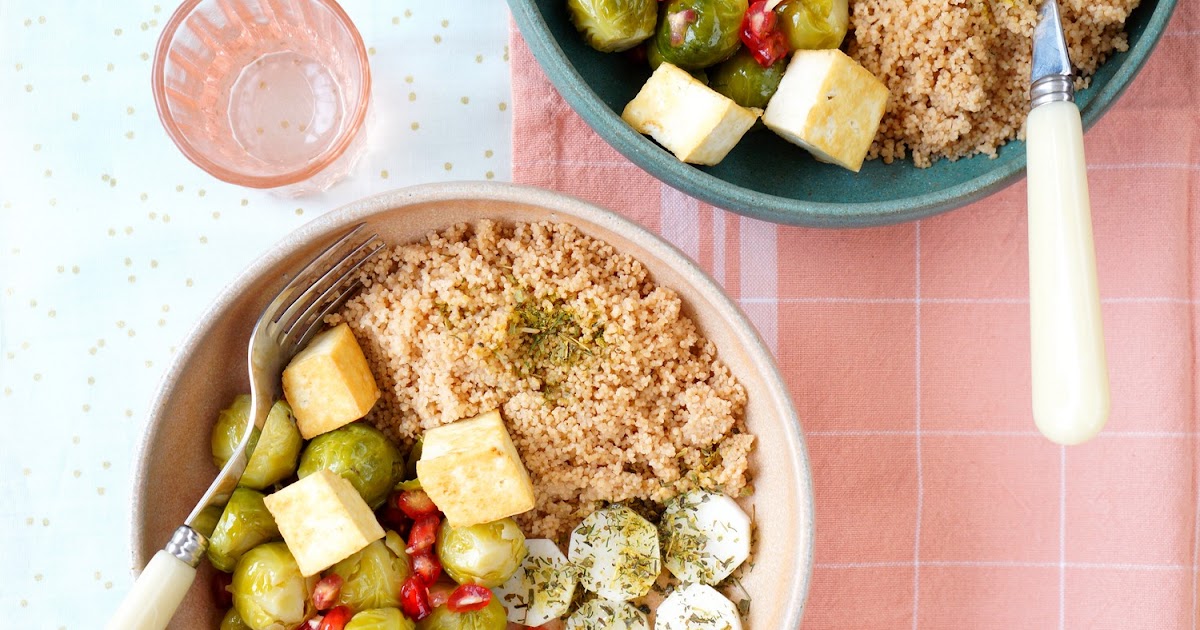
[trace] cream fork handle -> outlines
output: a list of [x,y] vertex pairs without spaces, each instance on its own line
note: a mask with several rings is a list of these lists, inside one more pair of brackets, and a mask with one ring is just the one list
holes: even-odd
[[165,550],[160,550],[154,556],[137,579],[132,588],[106,626],[106,630],[164,630],[194,581],[197,570]]
[[1081,124],[1079,110],[1073,102],[1063,101],[1040,104],[1029,113],[1026,129],[1029,227],[1029,258],[1033,416],[1038,429],[1051,441],[1061,444],[1078,444],[1095,436],[1106,423],[1110,409],[1110,395],[1099,298]]

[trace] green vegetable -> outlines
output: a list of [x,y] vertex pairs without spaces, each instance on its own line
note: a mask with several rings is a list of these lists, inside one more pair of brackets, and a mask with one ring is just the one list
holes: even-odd
[[304,578],[294,558],[284,543],[274,542],[258,546],[243,555],[234,572],[231,587],[235,609],[246,625],[253,630],[295,630],[316,612],[309,598],[318,576]]
[[215,505],[208,505],[198,514],[195,520],[191,525],[193,530],[207,538],[211,538],[218,522],[223,513],[223,507]]
[[345,630],[414,630],[415,626],[411,620],[405,617],[398,608],[391,607],[387,608],[379,608],[358,612],[345,627]]
[[446,573],[458,583],[474,583],[493,588],[505,583],[517,570],[526,554],[525,538],[519,527],[513,519],[506,518],[497,521],[459,528],[454,528],[444,521],[440,527],[437,538],[437,553]]
[[219,570],[226,572],[232,572],[240,559],[246,552],[263,543],[279,539],[280,533],[275,521],[265,505],[263,494],[254,490],[240,487],[234,490],[210,539],[207,555],[212,565]]
[[710,79],[709,86],[744,107],[765,108],[777,89],[785,71],[787,63],[785,58],[768,67],[762,67],[748,50],[742,48],[729,59],[710,69],[709,75]]
[[231,608],[225,615],[219,627],[219,630],[251,630],[249,626],[246,625],[238,613],[236,609]]
[[739,32],[742,19],[748,7],[747,0],[672,0],[665,4],[656,32],[656,42],[664,60],[683,69],[694,70],[708,67],[730,57],[740,46]]
[[[303,441],[291,412],[290,406],[284,401],[278,401],[272,407],[262,428],[253,428],[248,448],[249,460],[239,484],[244,487],[262,490],[292,475],[296,470],[296,465]],[[246,395],[237,396],[231,406],[220,413],[212,433],[211,444],[214,464],[222,468],[236,449],[242,438],[250,413],[250,397]]]
[[779,26],[792,50],[809,49],[832,49],[840,46],[847,33],[849,22],[848,0],[788,0],[775,9]]
[[400,478],[405,465],[404,459],[397,447],[381,432],[365,423],[355,422],[314,438],[302,453],[298,475],[303,478],[324,468],[350,481],[372,510],[379,507]]
[[417,630],[504,630],[507,626],[506,610],[497,597],[493,596],[487,606],[480,610],[462,613],[453,612],[446,606],[436,607],[430,616],[417,623]]
[[573,22],[589,45],[602,52],[618,52],[628,50],[653,35],[657,16],[657,0],[567,0],[567,6]]
[[406,468],[404,478],[407,480],[417,480],[417,462],[419,461],[423,451],[424,434],[422,433],[416,440],[409,452],[407,457]]
[[325,575],[336,574],[344,580],[336,604],[349,606],[353,612],[359,612],[371,609],[401,606],[399,595],[401,587],[411,574],[408,556],[404,552],[404,542],[396,532],[388,531],[383,540],[376,540],[362,550],[339,562],[326,571]]

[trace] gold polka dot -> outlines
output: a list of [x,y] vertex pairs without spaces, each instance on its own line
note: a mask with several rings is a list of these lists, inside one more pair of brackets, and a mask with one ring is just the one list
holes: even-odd
[[37,573],[39,574],[35,574],[34,579],[39,582],[43,580],[43,574]]
[[135,112],[135,108],[131,106],[127,106],[126,111],[127,115],[133,115]]
[[247,206],[250,200],[242,198],[240,203],[242,207],[243,206]]
[[86,83],[90,81],[90,75],[86,74],[81,75],[81,80]]
[[135,132],[131,130],[132,131],[127,131],[124,135],[127,139],[132,140],[135,136]]
[[498,106],[499,110],[503,112],[504,111],[506,111],[508,106],[506,102],[500,102]]
[[134,231],[134,230],[132,226],[126,226],[124,229],[124,233],[127,235],[131,235]]
[[415,92],[410,92],[408,96],[408,100],[411,102],[416,100],[417,96]]
[[449,20],[443,19],[441,22],[441,26],[446,29],[449,25]]
[[286,129],[289,127],[290,123],[286,120],[282,120],[280,123],[281,128]]
[[133,413],[132,409],[126,409],[125,412],[125,416],[128,417],[132,417]]
[[300,216],[304,214],[304,212],[303,208],[296,208],[295,211],[296,216]]
[[149,368],[154,366],[153,365],[153,361],[147,359],[144,363],[145,367]]
[[90,385],[94,385],[95,381],[95,378],[91,376],[89,376],[87,380],[88,384]]
[[39,16],[38,19],[38,23],[41,24],[45,24],[46,20],[45,16]]
[[132,259],[128,257],[127,256],[124,260],[124,264],[127,268],[128,267],[132,265]]
[[206,194],[206,190],[205,189],[201,189],[197,191],[198,196],[203,198]]
[[153,12],[157,14],[161,11],[161,7],[160,6],[156,4],[157,5],[153,5]]
[[490,180],[494,179],[495,175],[493,171],[487,171],[485,174],[486,179]]
[[72,267],[72,274],[76,274],[80,273],[80,267],[76,265]]
[[15,69],[18,73],[19,72],[23,69],[23,64],[19,63],[15,63]]
[[30,300],[30,307],[32,308],[36,308],[37,304],[36,298],[32,300]]
[[131,284],[136,283],[136,276],[134,275],[130,275],[127,277],[127,281]]
[[395,25],[399,24],[400,20],[401,19],[397,16],[393,16],[391,21],[393,25]]
[[43,518],[41,522],[44,527],[48,527],[50,524],[50,520],[47,518]]
[[27,84],[23,87],[27,93],[29,93],[33,91],[33,85],[31,84]]
[[484,155],[485,158],[489,158],[493,157],[494,154],[492,150],[488,149],[489,150],[485,150]]
[[33,149],[36,153],[36,151],[40,151],[42,147],[43,146],[39,143],[40,144],[35,144],[33,145]]
[[171,220],[170,214],[164,214],[161,220],[165,223],[169,223]]
[[185,282],[186,287],[191,287],[195,284],[194,283],[193,279],[189,278],[187,278]]
[[44,177],[48,177],[47,178],[52,176],[53,172],[51,169],[46,169],[44,172]]
[[460,98],[460,102],[465,105],[470,103],[469,102],[469,97],[465,96],[464,96]]
[[475,62],[478,63],[482,63],[484,59],[483,55],[481,54],[477,54],[475,58]]
[[83,404],[85,405],[82,405],[82,411],[86,413],[90,411],[91,407],[87,404]]
[[75,444],[79,444],[80,442],[80,436],[75,434],[72,438],[72,443]]
[[181,184],[180,184],[175,187],[176,192],[181,192],[184,190],[184,186]]
[[406,9],[404,14],[406,18],[411,18],[413,14],[412,10],[410,9]]
[[[97,494],[102,496],[104,495],[106,491],[104,487],[97,487],[96,492],[97,490]],[[106,589],[111,588],[111,582],[106,582],[105,587]]]
[[215,221],[219,219],[221,215],[219,211],[215,211],[212,213],[212,217]]
[[389,171],[385,169],[380,171],[380,177],[383,179],[388,179],[389,175]]
[[152,269],[156,269],[159,265],[158,261],[154,259],[153,258],[150,262],[150,266]]
[[433,41],[438,44],[442,43],[442,38],[440,34],[435,34],[433,37]]
[[144,202],[148,200],[148,194],[144,192],[140,194],[140,200]]
[[107,72],[111,72],[115,69],[115,65],[112,63],[108,63],[106,67]]
[[122,35],[123,31],[121,28],[118,28],[114,29],[113,33],[116,37]]
[[373,47],[369,47],[368,50],[368,54],[372,56],[376,54],[376,49]]
[[27,18],[27,19],[24,20],[24,26],[28,27],[32,25],[32,20]]
[[164,319],[159,319],[157,323],[159,325],[158,326],[162,327],[166,325],[166,320]]
[[142,31],[147,31],[149,28],[149,24],[146,22],[142,22],[139,26]]
[[110,187],[115,187],[117,183],[117,179],[114,177],[109,180],[109,183]]
[[411,84],[414,82],[414,77],[411,75],[407,75],[404,79],[406,83]]
[[57,316],[56,310],[52,309],[47,312],[48,317],[51,318],[56,318],[56,314]]
[[31,468],[26,467],[24,469],[23,467],[23,472],[24,476],[31,476],[32,472]]
[[145,52],[140,53],[140,58],[144,61],[148,61],[150,57],[149,53]]
[[109,227],[108,234],[110,237],[116,235],[116,233],[115,229]]
[[417,122],[413,122],[410,126],[413,131],[419,130],[420,126],[421,125]]
[[446,162],[443,166],[445,171],[451,171],[453,167],[452,163],[450,162]]
[[[113,583],[110,581],[104,583],[105,590],[113,588]],[[98,494],[103,495],[104,493],[104,488],[98,488]]]
[[102,468],[106,470],[111,468],[111,462],[107,461],[103,461],[102,464]]
[[36,381],[41,381],[43,376],[39,373],[35,373],[33,376],[33,380]]
[[57,202],[57,198],[50,198],[48,202],[50,206],[56,206]]
[[202,244],[207,244],[209,239],[205,236],[200,236],[198,241]]
[[97,348],[93,347],[92,347],[90,348],[89,349],[89,354],[94,355],[97,353]]
[[21,599],[19,603],[22,608],[24,608],[28,607],[28,601],[24,599]]
[[116,327],[120,329],[122,329],[126,326],[126,322],[123,320],[118,320],[116,323]]
[[163,304],[161,308],[162,312],[166,313],[170,311],[170,306],[166,304]]
[[106,343],[106,339],[100,338],[102,339],[98,339],[97,344],[100,347],[105,347]]
[[30,526],[34,524],[34,518],[32,517],[27,517],[26,522],[26,524]]
[[11,396],[13,392],[14,391],[10,388],[12,387],[5,387],[4,392],[6,396]]
[[136,331],[132,329],[131,329],[127,332],[127,336],[131,338],[135,336],[136,336]]

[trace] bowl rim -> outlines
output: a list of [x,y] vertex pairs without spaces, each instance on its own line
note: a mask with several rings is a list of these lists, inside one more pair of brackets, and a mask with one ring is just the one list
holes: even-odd
[[[923,218],[951,210],[984,198],[1012,184],[1024,175],[1025,157],[1023,152],[1014,160],[974,178],[950,187],[899,200],[847,203],[807,201],[755,191],[714,176],[707,171],[681,162],[647,137],[636,132],[592,90],[558,44],[534,0],[508,0],[512,14],[522,36],[552,84],[574,110],[606,143],[655,178],[709,204],[743,215],[777,223],[815,227],[864,227],[886,225]],[[1178,0],[1158,0],[1143,35],[1128,50],[1113,78],[1099,88],[1081,113],[1085,130],[1091,127],[1118,99],[1132,82],[1162,37]]]
[[155,548],[162,542],[148,540],[147,534],[139,525],[140,517],[149,506],[142,500],[152,482],[149,475],[151,448],[164,428],[162,420],[173,384],[179,380],[185,364],[221,318],[226,308],[277,263],[296,254],[317,240],[328,240],[334,231],[391,210],[417,204],[453,201],[501,201],[545,208],[553,212],[611,230],[661,260],[698,291],[741,342],[752,364],[763,377],[768,389],[758,394],[768,396],[782,415],[779,419],[786,437],[794,446],[789,453],[791,465],[803,471],[804,477],[796,483],[793,494],[806,509],[793,517],[807,530],[807,562],[800,579],[793,582],[789,598],[792,603],[785,612],[785,628],[799,628],[806,606],[815,564],[815,498],[811,463],[804,434],[789,390],[776,361],[753,325],[719,284],[673,244],[639,224],[615,212],[569,195],[532,186],[490,181],[461,181],[420,185],[386,191],[345,204],[305,224],[278,240],[220,291],[191,328],[156,387],[146,418],[145,428],[136,449],[129,522],[131,567],[144,567],[150,557],[141,552],[150,542]]
[[200,4],[210,0],[185,0],[177,8],[166,23],[156,43],[151,72],[151,86],[157,115],[167,135],[185,158],[217,179],[249,188],[264,189],[283,187],[308,180],[329,166],[344,154],[358,135],[362,133],[370,101],[372,80],[368,55],[362,35],[349,16],[336,0],[306,0],[327,9],[352,38],[361,73],[357,97],[358,105],[351,113],[347,126],[336,142],[305,166],[287,173],[268,176],[248,175],[231,170],[217,163],[189,141],[175,120],[166,96],[165,68],[172,41],[185,20]]

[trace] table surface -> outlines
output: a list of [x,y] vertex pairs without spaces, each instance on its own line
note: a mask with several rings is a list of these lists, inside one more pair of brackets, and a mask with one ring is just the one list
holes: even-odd
[[164,2],[49,3],[32,0],[0,0],[0,207],[0,424],[7,434],[0,447],[0,607],[12,628],[98,628],[130,585],[129,510],[134,458],[151,397],[176,348],[210,301],[248,263],[291,230],[329,210],[366,195],[425,181],[509,179],[511,148],[506,7],[495,0],[447,2],[343,0],[367,45],[374,79],[368,149],[349,178],[321,195],[292,199],[221,183],[187,161],[167,138],[157,118],[150,89],[150,61],[159,32],[176,5]]

